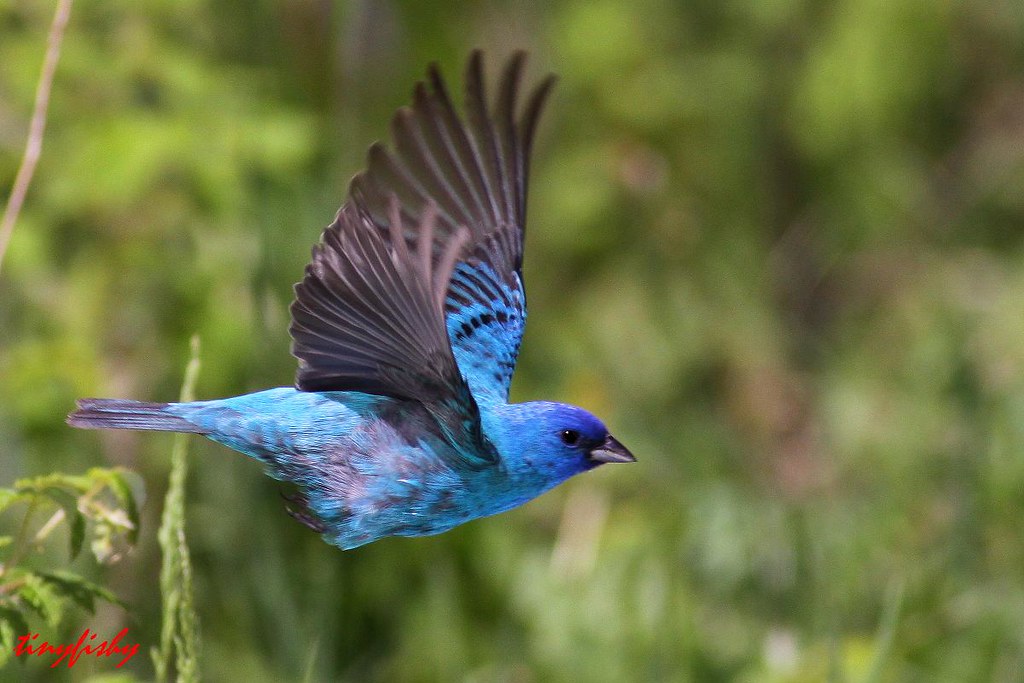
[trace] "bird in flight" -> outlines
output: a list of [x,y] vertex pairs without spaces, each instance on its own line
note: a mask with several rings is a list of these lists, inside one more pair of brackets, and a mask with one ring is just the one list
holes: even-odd
[[517,106],[525,53],[516,53],[505,65],[492,106],[487,103],[481,52],[475,51],[466,65],[463,113],[458,112],[436,65],[429,67],[426,81],[415,86],[412,106],[400,109],[392,120],[392,148],[377,143],[370,147],[366,169],[351,180],[348,199],[313,251],[290,308],[292,351],[299,361],[295,385],[225,399],[180,403],[152,403],[115,399],[81,399],[67,421],[73,427],[198,433],[262,462],[271,477],[295,484],[298,492],[288,498],[290,514],[340,549],[351,549],[388,536],[431,536],[473,519],[503,512],[523,504],[571,477],[604,464],[636,461],[597,417],[577,406],[547,401],[508,403],[509,388],[525,324],[526,304],[521,272],[530,150],[541,110],[555,80],[550,75],[530,91],[522,107]]

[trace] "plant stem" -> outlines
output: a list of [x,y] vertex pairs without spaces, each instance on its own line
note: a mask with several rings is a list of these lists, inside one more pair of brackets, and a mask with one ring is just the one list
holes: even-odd
[[0,568],[0,579],[7,575],[10,569],[19,563],[27,550],[29,543],[27,538],[30,521],[37,507],[37,501],[33,497],[28,505],[17,535],[14,542],[14,546],[11,555],[8,559]]
[[0,222],[0,268],[18,216],[33,176],[41,151],[52,84],[60,53],[60,49],[66,26],[68,22],[73,0],[59,0],[53,20],[51,24],[42,72],[37,86],[34,106],[26,148],[7,204]]
[[[154,648],[152,654],[157,682],[168,681],[172,654],[176,654],[176,666],[179,682],[198,681],[196,656],[198,645],[197,619],[193,607],[191,563],[184,528],[184,493],[187,471],[188,434],[176,434],[172,453],[171,472],[158,539],[163,554],[160,578],[160,584],[163,603],[163,618],[159,648]],[[194,385],[200,369],[198,336],[193,336],[191,343],[191,356],[185,372],[180,398],[183,403],[194,399]]]

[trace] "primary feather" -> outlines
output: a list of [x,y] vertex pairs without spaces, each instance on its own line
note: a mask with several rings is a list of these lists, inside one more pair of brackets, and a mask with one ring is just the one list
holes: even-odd
[[466,69],[464,119],[459,116],[437,67],[429,67],[427,82],[416,85],[412,107],[399,110],[392,123],[393,149],[376,144],[369,149],[367,169],[352,180],[348,199],[316,245],[291,307],[293,351],[299,362],[295,388],[280,388],[226,399],[178,404],[146,403],[113,399],[82,399],[67,421],[75,427],[197,432],[265,463],[270,476],[297,484],[301,492],[289,498],[289,513],[334,544],[347,550],[388,535],[411,536],[435,534],[472,519],[501,512],[524,503],[570,477],[604,463],[634,460],[598,419],[581,408],[552,402],[507,403],[508,393],[527,315],[521,272],[529,155],[539,115],[555,79],[549,76],[531,91],[520,113],[518,98],[525,56],[518,52],[504,68],[493,107],[487,103],[481,52],[473,52]]

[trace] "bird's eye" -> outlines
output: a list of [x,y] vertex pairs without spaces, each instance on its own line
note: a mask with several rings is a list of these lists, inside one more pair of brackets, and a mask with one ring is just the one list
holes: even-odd
[[580,433],[577,431],[568,429],[560,431],[559,436],[563,443],[569,446],[577,446],[580,440]]

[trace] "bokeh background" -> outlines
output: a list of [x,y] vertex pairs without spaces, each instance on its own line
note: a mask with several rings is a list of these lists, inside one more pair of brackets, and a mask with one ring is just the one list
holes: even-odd
[[[177,395],[192,333],[203,339],[200,397],[219,397],[292,383],[286,310],[312,244],[344,198],[348,181],[431,61],[439,61],[455,90],[470,49],[487,48],[490,72],[517,47],[530,51],[530,76],[561,75],[535,145],[525,269],[532,310],[512,396],[572,401],[600,414],[640,459],[637,465],[600,468],[513,512],[427,539],[389,539],[343,554],[287,517],[275,483],[238,453],[195,439],[187,511],[208,681],[1020,681],[1024,667],[1024,6],[1015,0],[948,2],[932,0],[694,0],[552,0],[545,2],[238,0],[80,0],[74,7],[54,88],[42,160],[0,275],[0,480],[118,463],[138,471],[148,490],[140,543],[122,562],[101,572],[77,561],[129,603],[64,626],[76,636],[87,623],[109,635],[125,624],[144,649],[159,639],[157,527],[172,440],[164,434],[74,432],[62,420],[78,396],[169,400]],[[53,2],[0,0],[0,188],[6,198],[21,156]],[[113,672],[111,664],[83,660],[70,672],[18,661],[0,673],[3,680],[77,680]],[[142,652],[126,667],[137,680],[153,677]]]

